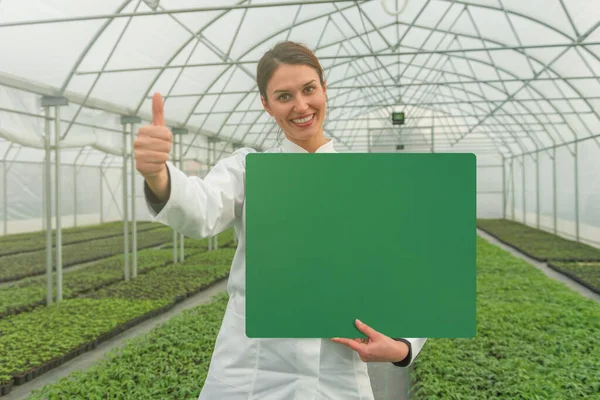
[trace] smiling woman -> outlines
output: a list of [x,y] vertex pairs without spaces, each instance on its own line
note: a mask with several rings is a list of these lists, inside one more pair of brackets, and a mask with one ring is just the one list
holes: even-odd
[[257,73],[257,81],[262,103],[266,111],[273,117],[284,132],[288,139],[311,152],[313,152],[326,142],[323,133],[323,124],[326,113],[326,83],[323,76],[323,69],[318,60],[310,50],[304,46],[293,42],[285,42],[277,45],[265,54],[258,64]]
[[[230,299],[215,345],[207,377],[199,399],[244,400],[250,398],[268,398],[273,400],[312,399],[374,400],[366,362],[390,362],[402,367],[411,365],[425,343],[425,339],[392,339],[356,320],[357,329],[367,336],[367,340],[335,338],[331,339],[255,339],[247,337],[245,331],[246,292],[245,287],[246,214],[245,201],[245,157],[256,150],[243,148],[217,163],[205,178],[189,177],[167,160],[172,136],[164,124],[164,111],[161,97],[155,94],[153,104],[154,124],[141,128],[135,146],[136,166],[145,178],[145,192],[149,210],[154,221],[161,222],[188,236],[200,239],[215,235],[234,225],[239,236],[238,245],[229,276],[228,291]],[[285,42],[278,44],[264,55],[258,64],[257,81],[263,106],[280,127],[285,136],[281,146],[267,150],[266,153],[336,153],[332,139],[324,137],[323,124],[326,113],[326,85],[322,67],[312,51],[299,43]]]

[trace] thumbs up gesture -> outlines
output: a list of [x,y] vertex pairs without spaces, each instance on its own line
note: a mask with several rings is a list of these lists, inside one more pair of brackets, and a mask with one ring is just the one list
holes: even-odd
[[172,145],[172,132],[165,126],[164,115],[164,108],[162,96],[158,93],[154,93],[152,100],[152,124],[138,128],[138,135],[133,144],[136,168],[149,183],[166,180],[167,175],[167,170],[166,161],[168,161]]

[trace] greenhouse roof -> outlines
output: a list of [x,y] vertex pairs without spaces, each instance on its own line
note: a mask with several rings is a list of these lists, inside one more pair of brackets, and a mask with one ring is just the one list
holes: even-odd
[[[123,133],[122,116],[139,116],[145,124],[151,118],[151,95],[158,91],[164,96],[166,122],[173,127],[186,127],[190,133],[183,136],[186,158],[206,160],[209,138],[217,138],[218,158],[228,155],[236,145],[265,149],[277,144],[278,127],[261,106],[254,75],[260,56],[277,42],[288,40],[300,41],[313,49],[324,67],[328,88],[328,114],[324,131],[337,140],[339,151],[367,151],[372,145],[393,147],[402,143],[416,150],[489,152],[507,157],[535,152],[586,139],[600,143],[600,3],[596,0],[469,0],[299,1],[110,0],[98,1],[56,0],[0,0],[0,154],[3,158],[42,161],[45,123],[42,98],[69,102],[58,110],[64,162],[99,164],[122,155]],[[402,111],[407,116],[403,126],[392,125],[391,112]]]

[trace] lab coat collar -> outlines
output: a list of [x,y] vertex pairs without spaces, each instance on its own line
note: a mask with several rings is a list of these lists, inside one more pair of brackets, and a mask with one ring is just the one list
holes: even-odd
[[[308,153],[308,151],[303,148],[295,143],[291,141],[286,137],[284,137],[282,142],[281,147],[284,152],[291,153]],[[326,138],[327,142],[317,149],[315,153],[336,153],[334,146],[334,138]]]

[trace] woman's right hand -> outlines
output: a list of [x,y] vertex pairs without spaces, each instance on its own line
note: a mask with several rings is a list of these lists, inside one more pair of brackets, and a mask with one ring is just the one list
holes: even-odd
[[165,201],[169,196],[169,177],[166,162],[168,161],[172,145],[172,133],[166,126],[164,118],[164,108],[162,96],[158,93],[154,93],[152,101],[152,124],[140,127],[138,131],[138,135],[133,144],[134,156],[136,168],[142,175],[150,188],[161,201]]

